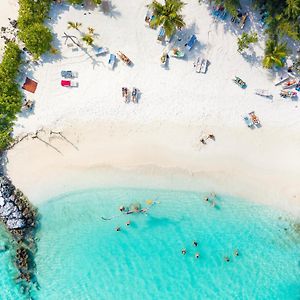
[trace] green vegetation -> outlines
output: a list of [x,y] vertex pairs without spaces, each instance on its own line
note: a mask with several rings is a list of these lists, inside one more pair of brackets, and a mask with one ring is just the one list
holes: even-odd
[[256,43],[258,40],[258,38],[257,33],[252,33],[248,34],[244,32],[238,39],[238,50],[239,52],[243,52],[246,49],[248,49],[250,44],[252,43]]
[[73,22],[69,21],[68,24],[68,29],[72,28],[78,30],[79,32],[79,28],[82,24],[83,23]]
[[19,67],[21,63],[21,52],[18,46],[14,42],[9,42],[6,46],[5,52],[2,61],[0,65],[0,151],[5,150],[9,145],[12,140],[11,133],[13,129],[13,122],[16,118],[16,114],[20,111],[22,104],[22,95],[16,82],[16,79],[18,72]]
[[176,29],[181,29],[179,28],[185,27],[185,23],[183,17],[180,13],[185,3],[179,0],[165,0],[165,5],[161,4],[155,0],[147,7],[153,10],[153,13],[155,17],[152,21],[150,25],[155,27],[161,25],[162,25],[165,30],[167,36],[169,37],[175,33]]
[[51,47],[52,37],[51,31],[41,23],[36,23],[28,27],[18,34],[25,44],[27,49],[33,54],[34,59],[38,59],[42,54],[48,51],[50,51]]
[[263,66],[266,68],[272,68],[273,66],[282,67],[284,66],[284,60],[287,55],[288,51],[286,43],[278,43],[277,41],[268,39],[266,43],[265,54],[265,56],[263,60]]
[[[71,4],[81,4],[85,1],[83,0],[69,0],[67,1]],[[103,0],[92,0],[90,1],[96,5],[100,5],[102,1]]]
[[294,40],[300,40],[300,0],[255,0],[255,5],[259,8],[265,8],[269,15],[266,20],[266,28],[265,32],[269,35],[269,39],[266,43],[265,56],[263,62],[264,67],[269,68],[273,66],[282,66],[285,64],[283,62],[288,52],[286,44],[280,42],[280,39],[286,36],[291,38]]
[[91,34],[83,34],[82,40],[85,42],[86,42],[87,45],[92,45],[94,40]]
[[51,47],[52,36],[50,30],[44,25],[44,21],[48,14],[52,0],[40,0],[36,1],[30,0],[19,0],[19,14],[18,21],[19,35],[20,39],[24,42],[26,47],[33,55],[35,59],[39,58],[43,53],[49,51]]
[[217,5],[224,5],[225,8],[231,15],[236,17],[237,15],[237,9],[241,7],[240,5],[240,1],[238,0],[217,0],[215,1]]

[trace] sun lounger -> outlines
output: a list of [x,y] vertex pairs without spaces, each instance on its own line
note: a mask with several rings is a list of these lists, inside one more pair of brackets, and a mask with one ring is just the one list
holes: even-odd
[[162,42],[165,38],[165,29],[162,27],[160,27],[159,33],[157,39],[157,41]]
[[248,115],[244,115],[246,116],[243,116],[243,119],[246,124],[249,128],[253,128],[254,124],[252,120],[250,119]]
[[96,56],[99,56],[107,53],[108,52],[108,48],[106,47],[100,47],[95,50],[96,54]]
[[130,101],[130,92],[128,88],[126,87],[122,87],[122,96],[125,100],[124,99],[125,103],[129,103]]
[[212,15],[216,18],[223,20],[227,17],[227,14],[226,10],[223,5],[218,5],[220,6],[213,7]]
[[62,70],[61,72],[61,76],[65,78],[73,78],[77,77],[75,72],[74,72],[70,70],[64,71],[66,70]]
[[256,116],[254,111],[253,111],[249,113],[249,115],[251,119],[256,127],[260,127],[261,125],[261,124],[257,116]]
[[185,47],[190,51],[197,41],[197,39],[195,35],[193,34],[190,38],[188,42],[186,43]]
[[132,63],[130,59],[124,54],[120,51],[118,51],[117,54],[120,59],[125,63],[128,65],[131,65]]
[[261,96],[269,98],[271,98],[274,96],[269,92],[271,91],[260,89],[256,89],[255,92],[255,94]]
[[114,67],[116,60],[116,55],[112,54],[111,53],[108,61],[109,68],[110,67],[113,71]]
[[199,73],[204,73],[202,74],[206,73],[207,70],[208,60],[200,57],[198,57],[194,64],[195,69],[196,67],[196,72]]
[[131,96],[132,96],[132,100],[134,103],[138,103],[138,89],[137,88],[133,88]]

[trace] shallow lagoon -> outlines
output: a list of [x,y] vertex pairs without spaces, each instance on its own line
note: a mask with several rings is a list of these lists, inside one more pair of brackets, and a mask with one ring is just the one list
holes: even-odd
[[[214,209],[199,193],[157,190],[115,189],[88,190],[60,196],[41,205],[39,209],[42,216],[37,255],[36,259],[38,280],[41,288],[35,298],[43,300],[58,299],[213,299],[300,299],[300,240],[284,214],[263,206],[224,196],[216,199],[218,207]],[[151,209],[147,215],[133,215],[121,216],[109,221],[101,221],[101,216],[108,217],[119,214],[118,207],[123,204],[127,205],[133,202],[140,202],[146,206],[146,199],[156,199],[161,203]],[[184,257],[181,253],[181,248],[187,248],[187,253]],[[239,251],[239,257],[232,255],[237,247]],[[194,259],[195,252],[200,252],[200,259]],[[115,226],[121,226],[121,232],[115,232]],[[230,262],[224,262],[224,256],[230,256]],[[193,239],[199,243],[197,248],[192,245]],[[130,226],[124,225],[128,220],[132,221]],[[2,299],[19,299],[12,296]],[[1,271],[2,277],[7,275]]]

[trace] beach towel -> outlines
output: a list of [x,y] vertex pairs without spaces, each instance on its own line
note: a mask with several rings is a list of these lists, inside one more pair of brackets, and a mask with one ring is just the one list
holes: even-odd
[[36,90],[38,83],[35,81],[27,77],[26,78],[24,85],[23,83],[22,89],[23,89],[32,93],[34,93]]

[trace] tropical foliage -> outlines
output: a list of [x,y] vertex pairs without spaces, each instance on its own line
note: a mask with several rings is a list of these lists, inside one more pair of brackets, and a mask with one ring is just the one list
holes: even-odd
[[250,44],[252,43],[256,43],[258,40],[258,38],[257,33],[251,33],[249,34],[245,32],[244,31],[240,38],[239,36],[237,43],[238,43],[238,51],[241,52],[242,52],[246,49],[248,49]]
[[286,43],[279,43],[275,40],[273,40],[269,39],[266,43],[265,52],[265,56],[263,60],[263,66],[266,68],[272,68],[273,66],[282,67],[284,66],[285,57],[286,57],[288,52]]
[[[71,4],[81,4],[85,1],[83,0],[69,0],[67,1]],[[90,1],[96,5],[100,5],[102,1],[103,0],[92,0]]]
[[68,29],[72,28],[78,30],[79,32],[79,27],[83,24],[78,22],[73,22],[69,21],[68,24]]
[[94,40],[91,34],[84,34],[82,38],[83,41],[88,45],[92,45]]
[[18,23],[19,35],[20,39],[24,42],[27,49],[33,54],[34,58],[38,58],[42,54],[50,50],[51,46],[52,36],[49,29],[44,25],[44,21],[48,14],[52,0],[41,0],[37,1],[27,0],[19,0],[19,12]]
[[17,45],[13,42],[9,42],[6,46],[5,52],[0,66],[0,151],[3,151],[10,143],[12,139],[11,134],[12,130],[13,122],[17,113],[20,111],[22,103],[22,95],[16,82],[16,79],[18,72],[19,67],[21,63],[21,52]]
[[221,5],[220,4],[224,5],[225,9],[233,16],[237,16],[237,9],[240,8],[240,1],[238,0],[217,0],[215,1],[217,5]]
[[25,29],[19,34],[20,38],[24,41],[25,44],[27,49],[33,54],[34,59],[38,59],[42,54],[50,50],[51,48],[52,35],[50,30],[42,24],[40,23],[36,23]]
[[185,27],[185,23],[181,14],[180,14],[185,3],[179,0],[165,0],[164,5],[155,0],[147,7],[153,10],[153,13],[155,17],[151,22],[151,26],[157,26],[162,25],[165,30],[167,36],[169,37],[178,29]]

